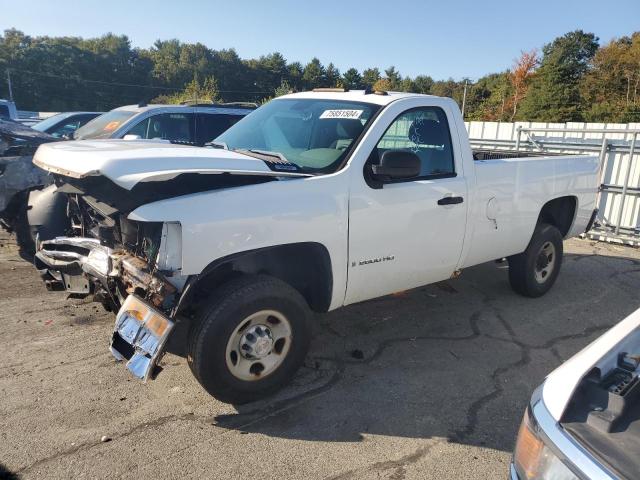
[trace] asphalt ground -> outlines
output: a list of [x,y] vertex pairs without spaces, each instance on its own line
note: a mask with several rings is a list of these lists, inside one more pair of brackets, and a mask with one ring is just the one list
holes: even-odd
[[523,298],[510,291],[505,264],[491,263],[465,270],[461,278],[345,308],[316,318],[314,341],[305,365],[292,384],[271,399],[235,408],[209,397],[193,378],[184,358],[168,355],[163,360],[164,371],[153,381],[143,385],[112,359],[107,347],[115,318],[96,304],[45,291],[34,268],[19,257],[13,240],[3,231],[0,235],[0,470],[0,478],[88,478],[339,479],[506,478],[517,429],[531,392],[551,370],[640,306],[640,250],[576,239],[565,242],[565,260],[556,286],[540,299]]

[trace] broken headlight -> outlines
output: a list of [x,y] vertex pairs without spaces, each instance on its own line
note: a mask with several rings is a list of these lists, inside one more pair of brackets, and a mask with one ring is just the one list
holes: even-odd
[[104,276],[107,276],[110,270],[111,262],[108,250],[100,248],[95,248],[90,250],[85,263],[92,267],[95,271]]
[[166,222],[162,224],[162,230],[160,238],[160,242],[157,253],[156,264],[157,268],[161,271],[167,271],[174,272],[180,270],[182,266],[182,235],[181,224],[177,222]]

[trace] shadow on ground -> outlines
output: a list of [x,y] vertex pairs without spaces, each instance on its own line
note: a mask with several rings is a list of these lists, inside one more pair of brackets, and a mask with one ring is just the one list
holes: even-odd
[[[316,337],[306,366],[294,385],[278,397],[261,403],[237,407],[238,414],[216,416],[215,421],[221,427],[272,436],[313,441],[350,442],[361,440],[364,434],[422,438],[439,438],[454,442],[511,451],[521,416],[532,391],[551,370],[640,306],[640,261],[628,258],[573,254],[566,256],[558,282],[546,296],[536,299],[520,297],[509,290],[505,264],[487,264],[467,270],[462,278],[352,306],[320,317]],[[295,393],[307,380],[311,388]]]

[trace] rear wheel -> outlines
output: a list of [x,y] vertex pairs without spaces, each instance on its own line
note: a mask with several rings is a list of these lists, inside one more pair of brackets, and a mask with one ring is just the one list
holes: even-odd
[[188,354],[188,362],[193,373],[207,392],[221,401],[239,404],[257,400],[271,394],[286,384],[302,364],[308,350],[310,339],[310,310],[305,300],[298,291],[276,278],[261,275],[241,277],[221,287],[203,309],[190,334]]
[[522,295],[532,297],[538,297],[544,295],[554,284],[559,273],[562,261],[563,251],[562,235],[556,227],[548,224],[541,223],[537,225],[531,240],[527,248],[523,253],[509,257],[509,279],[513,290]]

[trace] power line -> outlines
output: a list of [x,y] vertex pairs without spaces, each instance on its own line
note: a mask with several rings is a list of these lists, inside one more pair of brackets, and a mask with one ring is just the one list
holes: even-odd
[[[72,77],[53,74],[48,74],[26,70],[11,68],[11,71],[24,73],[32,75],[68,80],[86,83],[100,84],[102,85],[126,87],[155,89],[169,91],[178,91],[184,89],[184,86],[180,87],[167,87],[147,85],[133,84],[84,79],[76,76]],[[273,93],[268,91],[256,91],[234,90],[217,90],[221,93],[233,93],[256,94],[268,94]]]

